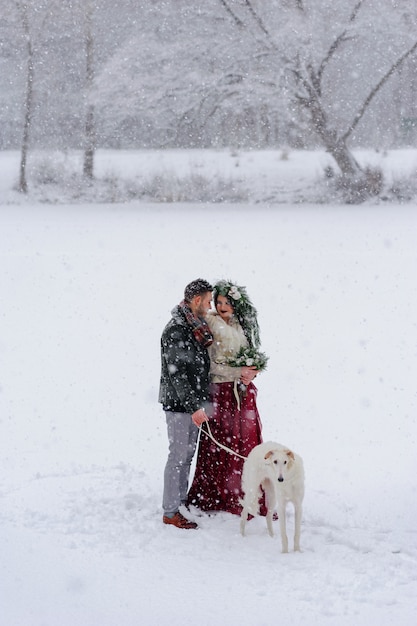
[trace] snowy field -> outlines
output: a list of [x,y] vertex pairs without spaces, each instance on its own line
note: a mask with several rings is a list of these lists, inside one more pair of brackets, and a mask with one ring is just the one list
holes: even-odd
[[[324,175],[325,170],[338,171],[334,161],[326,151],[266,150],[254,150],[246,151],[237,149],[209,150],[102,150],[97,151],[95,159],[95,183],[88,187],[82,179],[82,154],[75,152],[31,152],[28,159],[27,172],[29,191],[28,198],[15,191],[19,170],[20,153],[12,151],[0,152],[0,204],[17,204],[38,202],[54,204],[105,203],[115,203],[134,199],[143,201],[217,203],[222,202],[276,204],[289,203],[340,204],[344,201],[341,193],[335,193],[335,180]],[[358,150],[353,154],[362,167],[380,170],[384,177],[383,189],[378,198],[370,198],[368,203],[393,203],[417,202],[417,149],[397,150]]]
[[[417,464],[416,460],[417,410],[417,212],[415,204],[371,206],[156,203],[44,205],[5,199],[11,186],[11,168],[0,184],[4,202],[0,207],[0,626],[170,626],[197,625],[264,626],[277,622],[300,626],[414,626],[417,607]],[[268,370],[257,379],[264,438],[286,444],[303,457],[306,471],[306,493],[301,537],[302,553],[281,554],[279,536],[269,537],[262,517],[249,522],[247,537],[240,537],[238,517],[227,514],[199,518],[199,531],[181,531],[161,524],[162,476],[168,448],[163,411],[157,403],[160,334],[186,283],[199,275],[213,281],[224,276],[246,285],[259,313],[263,349],[270,357]]]

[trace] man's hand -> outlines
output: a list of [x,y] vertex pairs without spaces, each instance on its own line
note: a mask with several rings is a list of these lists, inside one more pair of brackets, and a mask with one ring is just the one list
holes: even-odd
[[208,421],[208,418],[206,414],[204,409],[200,409],[198,410],[192,414],[192,420],[194,424],[198,427],[200,427],[201,426],[203,422]]

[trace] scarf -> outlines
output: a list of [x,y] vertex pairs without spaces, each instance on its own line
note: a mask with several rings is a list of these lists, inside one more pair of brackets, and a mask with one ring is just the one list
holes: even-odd
[[191,327],[194,336],[197,341],[205,347],[210,346],[213,342],[213,336],[209,327],[207,323],[204,318],[194,315],[188,304],[184,300],[179,304],[179,308],[185,317],[187,322]]

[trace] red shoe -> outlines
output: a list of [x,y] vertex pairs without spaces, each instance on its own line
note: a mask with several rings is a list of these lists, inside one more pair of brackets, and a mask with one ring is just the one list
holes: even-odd
[[172,517],[168,517],[164,515],[163,518],[163,524],[173,525],[178,528],[183,529],[198,529],[198,525],[194,522],[187,520],[179,511]]

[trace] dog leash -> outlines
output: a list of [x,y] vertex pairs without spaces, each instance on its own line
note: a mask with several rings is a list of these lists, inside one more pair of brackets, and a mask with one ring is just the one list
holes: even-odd
[[[222,444],[215,439],[211,431],[208,420],[206,421],[200,426],[200,430],[210,438],[216,445],[229,453],[238,457],[244,460],[248,457],[243,456],[230,448]],[[207,430],[203,430],[203,426],[205,423]]]

